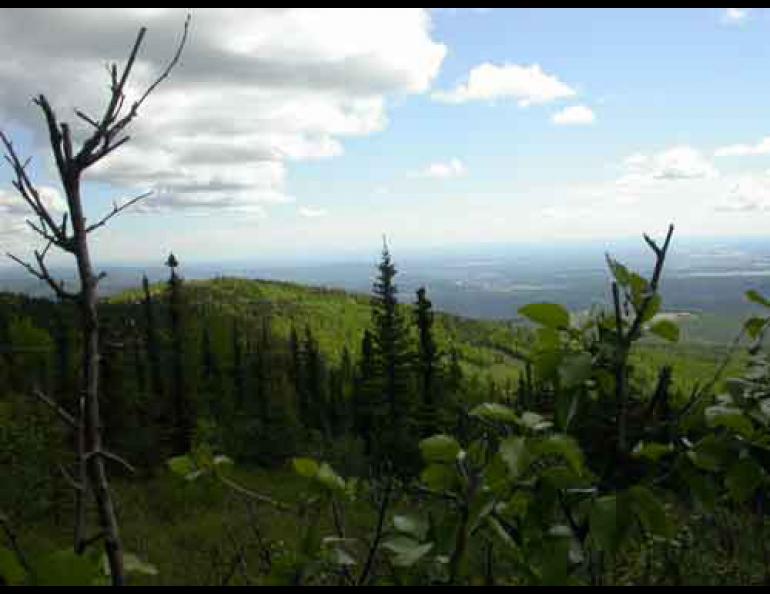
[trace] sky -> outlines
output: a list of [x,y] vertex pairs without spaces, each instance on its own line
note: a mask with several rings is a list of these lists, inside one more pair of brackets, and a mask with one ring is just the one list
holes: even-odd
[[[453,245],[537,244],[661,235],[672,221],[679,237],[741,237],[765,235],[770,228],[770,12],[759,9],[583,9],[193,9],[189,38],[178,67],[147,101],[133,125],[130,142],[86,174],[86,210],[93,221],[119,201],[151,189],[151,197],[92,237],[99,259],[119,263],[162,261],[170,249],[188,261],[342,258],[378,252],[385,233],[394,249],[425,251]],[[149,29],[129,89],[138,94],[166,64],[180,38],[185,9],[5,9],[0,10],[0,128],[13,139],[19,152],[33,157],[30,170],[54,212],[65,208],[47,148],[43,119],[30,98],[44,92],[61,116],[77,125],[75,106],[96,115],[107,99],[106,63],[125,60],[140,25]],[[0,250],[26,253],[35,243],[23,225],[26,212],[10,184],[11,171],[0,169]]]

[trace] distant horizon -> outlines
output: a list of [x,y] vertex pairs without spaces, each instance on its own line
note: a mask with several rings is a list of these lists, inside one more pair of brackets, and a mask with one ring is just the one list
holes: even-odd
[[[578,247],[589,248],[600,256],[606,251],[613,252],[613,248],[645,256],[648,252],[641,232],[636,236],[597,238],[567,239],[555,241],[503,241],[448,243],[434,246],[414,246],[400,247],[389,239],[388,244],[394,259],[424,260],[441,259],[454,256],[467,257],[503,257],[528,252],[539,254],[558,253]],[[364,255],[361,250],[302,253],[288,253],[279,251],[273,255],[257,255],[240,258],[224,256],[214,259],[190,258],[182,251],[171,248],[168,252],[159,252],[157,259],[115,260],[97,260],[99,265],[117,268],[165,267],[164,263],[170,251],[179,258],[183,268],[190,265],[212,267],[219,265],[226,267],[249,265],[282,266],[307,266],[345,264],[364,264],[378,259],[382,249],[382,240],[378,237],[372,243],[371,249]],[[770,235],[730,236],[680,236],[675,231],[672,243],[672,253],[676,254],[680,249],[722,244],[750,246],[770,245]],[[29,274],[21,267],[7,258],[0,260],[0,277],[16,269],[23,274]],[[52,259],[54,269],[68,269],[73,266],[66,261],[66,255],[64,261],[60,258]],[[659,234],[647,232],[653,239]],[[600,265],[605,265],[602,258]],[[660,231],[661,236],[665,228]]]

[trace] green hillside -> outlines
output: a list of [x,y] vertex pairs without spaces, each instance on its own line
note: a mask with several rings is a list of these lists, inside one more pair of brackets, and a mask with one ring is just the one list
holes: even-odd
[[[370,298],[364,295],[354,294],[338,289],[300,285],[295,283],[223,277],[211,280],[187,281],[185,285],[188,303],[208,315],[237,318],[245,322],[269,316],[272,330],[278,337],[288,339],[292,325],[299,330],[308,325],[318,341],[321,350],[331,363],[338,363],[345,346],[355,357],[359,354],[361,339],[371,320]],[[437,340],[445,354],[454,348],[458,352],[464,371],[475,372],[499,382],[517,379],[521,364],[510,354],[515,353],[522,340],[522,330],[509,322],[475,320],[437,312],[434,328]],[[140,289],[123,292],[109,301],[116,304],[140,303],[142,296]],[[151,286],[151,294],[158,297],[167,289],[163,283]],[[399,295],[406,314],[414,295]]]

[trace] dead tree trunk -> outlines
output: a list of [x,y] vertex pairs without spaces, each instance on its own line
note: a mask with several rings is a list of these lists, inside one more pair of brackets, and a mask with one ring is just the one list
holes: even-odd
[[[114,63],[110,69],[110,98],[102,116],[98,120],[78,110],[76,115],[94,129],[76,153],[74,149],[69,125],[59,121],[46,97],[42,94],[34,99],[45,115],[51,147],[66,200],[67,212],[60,222],[54,220],[50,211],[27,174],[28,161],[21,161],[9,139],[0,131],[0,136],[15,177],[13,185],[30,209],[36,220],[27,220],[28,226],[46,241],[45,249],[34,252],[35,262],[30,264],[8,253],[11,258],[23,266],[34,276],[47,283],[59,299],[74,302],[79,310],[83,348],[81,384],[76,415],[72,415],[42,393],[36,394],[42,401],[55,408],[59,416],[76,432],[76,479],[65,472],[76,492],[74,549],[79,555],[92,543],[102,539],[113,585],[122,585],[124,581],[123,555],[116,513],[107,477],[105,461],[110,460],[131,468],[129,464],[103,447],[99,395],[99,350],[98,283],[105,276],[94,272],[87,236],[105,225],[110,219],[148,195],[143,194],[118,205],[94,224],[88,224],[83,208],[81,193],[81,178],[86,170],[129,140],[125,131],[150,93],[166,78],[177,63],[186,40],[189,22],[188,15],[180,43],[174,56],[162,73],[129,108],[124,112],[126,84],[146,32],[145,28],[140,29],[126,64],[121,72]],[[75,293],[65,289],[63,282],[55,280],[46,266],[45,259],[52,245],[73,256],[76,263],[80,287]],[[86,536],[86,495],[90,492],[93,496],[100,528],[94,537]]]

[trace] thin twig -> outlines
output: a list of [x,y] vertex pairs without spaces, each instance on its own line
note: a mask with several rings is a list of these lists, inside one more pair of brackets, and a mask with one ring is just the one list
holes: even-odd
[[89,233],[103,226],[112,218],[121,212],[135,204],[141,200],[151,195],[153,191],[147,191],[131,199],[119,206],[115,202],[112,211],[105,216],[98,222],[86,228],[86,233]]
[[367,557],[362,571],[356,583],[359,586],[363,586],[368,582],[373,565],[374,559],[384,532],[385,519],[390,500],[393,479],[389,477],[386,482],[382,498],[380,502],[378,513],[378,518],[375,532],[369,546]]
[[281,511],[289,512],[295,510],[289,505],[281,502],[264,495],[255,492],[222,475],[219,475],[219,479],[226,485],[238,493],[247,497],[251,500],[267,504]]
[[14,553],[19,563],[30,578],[34,578],[34,572],[26,556],[18,542],[18,536],[11,526],[10,522],[5,514],[0,511],[0,523],[6,536],[6,539],[10,548]]
[[32,393],[35,397],[47,405],[68,425],[73,428],[77,428],[78,424],[75,418],[61,406],[41,391],[36,389]]

